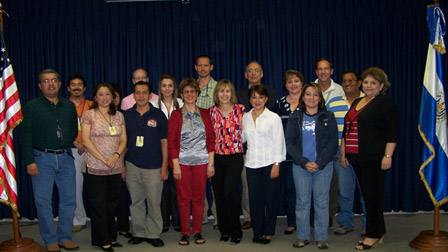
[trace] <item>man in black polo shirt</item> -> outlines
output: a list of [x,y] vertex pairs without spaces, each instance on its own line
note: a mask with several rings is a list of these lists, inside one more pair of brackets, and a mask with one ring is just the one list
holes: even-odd
[[[52,69],[46,69],[41,72],[38,86],[42,92],[42,95],[29,101],[25,106],[23,110],[24,119],[20,127],[20,137],[24,161],[27,168],[27,172],[31,177],[36,207],[38,215],[40,233],[48,252],[60,251],[60,247],[70,250],[75,250],[80,247],[71,241],[72,225],[74,210],[76,206],[76,192],[74,159],[71,153],[71,147],[78,134],[77,123],[77,115],[73,103],[59,95],[59,90],[61,85],[59,73]],[[53,218],[52,199],[54,182],[56,183],[59,195],[58,224],[56,233],[54,227]]]
[[[163,227],[163,222],[160,205],[163,186],[163,180],[167,180],[168,172],[167,120],[162,111],[150,105],[151,87],[147,82],[139,82],[134,85],[134,97],[136,104],[131,108],[125,111],[124,114],[128,139],[127,145],[126,164],[126,182],[132,201],[130,209],[133,226],[134,237],[127,242],[130,244],[138,244],[145,241],[152,244],[155,247],[160,247],[164,245],[163,241],[159,238]],[[147,202],[147,212],[145,206],[145,199]]]

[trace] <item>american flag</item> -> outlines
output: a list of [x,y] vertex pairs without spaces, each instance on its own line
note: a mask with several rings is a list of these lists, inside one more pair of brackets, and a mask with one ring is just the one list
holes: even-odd
[[15,162],[14,145],[12,130],[22,121],[22,111],[17,87],[13,70],[8,57],[1,29],[0,31],[0,70],[1,74],[0,83],[0,202],[7,204],[18,214],[17,201],[17,186]]

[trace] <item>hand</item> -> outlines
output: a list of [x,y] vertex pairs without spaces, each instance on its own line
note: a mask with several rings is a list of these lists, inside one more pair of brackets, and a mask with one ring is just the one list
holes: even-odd
[[311,162],[313,163],[309,162],[305,165],[305,169],[309,171],[310,172],[316,172],[318,167],[317,168],[317,164],[313,162]]
[[84,144],[83,146],[80,142],[77,147],[77,151],[79,155],[82,155],[85,151],[85,149]]
[[273,164],[271,170],[270,178],[273,179],[277,178],[279,175],[279,165],[277,165]]
[[160,170],[160,180],[163,181],[167,180],[168,178],[168,168],[166,167],[162,167]]
[[174,165],[173,172],[173,177],[177,180],[181,180],[181,170],[179,165]]
[[38,176],[39,172],[38,167],[36,163],[32,163],[32,164],[27,165],[27,171],[28,175],[33,176],[39,177]]
[[391,168],[392,158],[383,157],[381,164],[381,169],[383,170],[387,170]]
[[343,168],[347,168],[349,164],[348,159],[346,159],[345,155],[342,155],[341,153],[340,159],[340,163]]
[[112,156],[107,159],[106,158],[103,162],[110,168],[114,168],[116,163],[118,159],[118,155],[114,154]]
[[215,172],[214,166],[212,166],[208,165],[207,168],[207,178],[212,178],[210,177],[214,176]]

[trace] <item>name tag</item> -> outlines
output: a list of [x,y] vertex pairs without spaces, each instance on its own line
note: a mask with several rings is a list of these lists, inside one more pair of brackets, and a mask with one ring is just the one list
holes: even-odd
[[143,147],[144,143],[144,137],[142,136],[137,136],[136,143],[136,147]]
[[78,131],[80,131],[81,130],[82,118],[80,117],[77,118],[78,126]]
[[117,134],[116,130],[114,126],[111,126],[109,127],[110,135],[112,135],[112,136]]

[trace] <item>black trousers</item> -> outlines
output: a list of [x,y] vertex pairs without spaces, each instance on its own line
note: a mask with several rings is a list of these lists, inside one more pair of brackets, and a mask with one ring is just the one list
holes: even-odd
[[127,232],[130,230],[129,221],[130,212],[129,209],[129,193],[127,189],[126,182],[121,179],[120,188],[120,199],[118,205],[116,214],[117,220],[117,228],[118,232]]
[[386,171],[381,169],[381,159],[375,160],[362,160],[355,154],[347,154],[350,163],[353,167],[359,182],[362,193],[364,198],[366,210],[366,237],[373,238],[380,238],[386,231],[383,210],[384,187],[385,181]]
[[120,197],[121,174],[100,176],[86,173],[84,175],[84,184],[86,185],[87,197],[89,203],[91,223],[91,230],[92,246],[104,246],[116,241],[117,237],[117,230],[115,222],[115,213]]
[[173,169],[170,167],[168,167],[169,173],[168,179],[164,181],[163,186],[161,204],[161,209],[163,221],[163,227],[167,229],[170,225],[170,222],[173,227],[180,227],[180,220],[178,207],[178,203],[176,193],[176,186],[175,181],[173,175]]
[[278,198],[280,190],[280,181],[279,177],[272,179],[270,177],[272,164],[261,168],[253,169],[246,167],[249,195],[250,213],[252,224],[253,234],[256,239],[262,236],[271,236],[275,234],[275,229],[277,216]]
[[244,163],[242,153],[238,154],[224,155],[215,154],[215,174],[212,178],[212,183],[215,199],[218,223],[218,227],[222,236],[226,235],[235,238],[242,238],[242,233],[240,221],[240,217],[241,197],[238,188],[239,182],[241,178],[241,174]]

